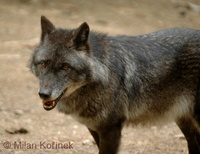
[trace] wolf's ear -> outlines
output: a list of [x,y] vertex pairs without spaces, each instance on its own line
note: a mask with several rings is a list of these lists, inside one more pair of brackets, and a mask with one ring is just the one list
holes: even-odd
[[81,24],[78,29],[75,30],[73,38],[73,44],[74,44],[76,48],[81,48],[83,46],[87,45],[89,33],[90,29],[88,24],[85,22]]
[[43,41],[45,36],[46,35],[50,34],[55,28],[53,24],[44,16],[41,16],[41,28],[42,32],[41,37],[41,41]]

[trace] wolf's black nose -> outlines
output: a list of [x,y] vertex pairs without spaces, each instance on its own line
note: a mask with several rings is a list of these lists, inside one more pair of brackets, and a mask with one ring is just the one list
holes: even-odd
[[48,99],[51,95],[51,91],[47,90],[40,90],[38,94],[39,94],[40,98],[44,99],[44,100]]

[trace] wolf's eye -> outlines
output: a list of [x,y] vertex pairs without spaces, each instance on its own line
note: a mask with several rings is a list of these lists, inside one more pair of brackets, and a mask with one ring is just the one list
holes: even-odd
[[41,65],[44,69],[45,68],[47,67],[47,63],[46,65],[43,61],[43,63],[41,63]]
[[65,70],[69,70],[69,66],[63,66],[62,69]]
[[47,68],[50,63],[50,61],[48,60],[42,60],[36,63],[39,67],[46,68]]
[[40,62],[39,64],[42,68],[46,68],[48,66],[48,62],[44,61]]

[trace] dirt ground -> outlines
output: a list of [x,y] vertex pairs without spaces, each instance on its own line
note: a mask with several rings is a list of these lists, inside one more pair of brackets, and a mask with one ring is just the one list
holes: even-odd
[[[72,28],[78,27],[81,23],[85,21],[89,24],[91,29],[107,33],[111,35],[121,34],[136,35],[151,32],[159,29],[173,27],[184,27],[200,29],[200,0],[151,0],[100,0],[102,1],[89,0],[0,0],[0,153],[28,153],[45,154],[43,153],[90,154],[97,153],[98,150],[85,126],[81,125],[70,117],[59,113],[56,109],[48,112],[43,109],[41,101],[37,94],[38,84],[36,78],[32,75],[27,67],[27,64],[33,50],[39,41],[40,33],[40,15],[46,15],[57,27]],[[187,154],[187,143],[179,129],[174,123],[171,123],[160,127],[152,126],[149,128],[143,128],[139,126],[136,128],[124,128],[123,133],[122,144],[120,150],[120,154]]]

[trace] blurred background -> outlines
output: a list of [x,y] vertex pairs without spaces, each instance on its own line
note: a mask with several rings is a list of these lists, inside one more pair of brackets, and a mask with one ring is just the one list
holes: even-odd
[[[55,110],[47,112],[43,109],[41,101],[37,95],[38,84],[36,78],[32,75],[27,67],[28,61],[34,49],[38,44],[40,36],[40,18],[43,14],[54,23],[57,27],[70,28],[78,27],[83,22],[87,22],[93,30],[107,33],[110,35],[124,34],[129,35],[137,35],[147,33],[164,28],[177,27],[185,27],[189,28],[200,29],[200,0],[114,0],[103,0],[99,1],[95,0],[0,0],[0,153],[53,153],[88,154],[97,153],[98,150],[86,128],[69,117],[59,113]],[[120,154],[158,154],[162,153],[167,154],[187,154],[187,144],[182,134],[174,123],[160,127],[154,126],[147,128],[126,128],[123,132],[122,144]],[[41,142],[56,142],[60,143],[69,142],[73,142],[73,149],[68,150],[58,149],[40,149],[39,147],[36,149],[16,149],[13,146],[13,142],[22,142],[38,144]],[[10,142],[12,147],[8,149],[5,148],[5,143]]]

